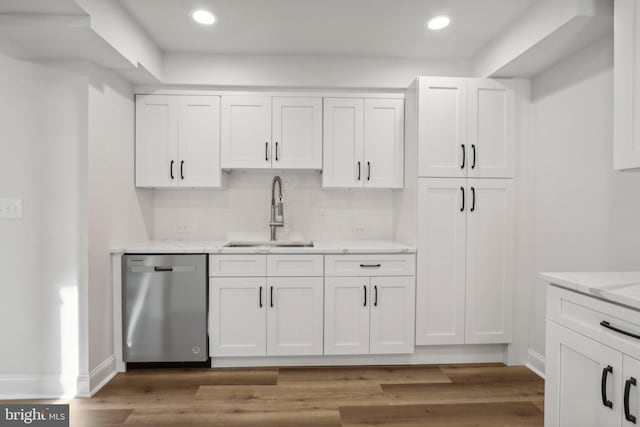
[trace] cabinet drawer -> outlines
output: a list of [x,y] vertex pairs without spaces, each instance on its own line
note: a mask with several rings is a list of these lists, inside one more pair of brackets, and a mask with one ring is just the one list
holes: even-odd
[[267,255],[267,275],[283,277],[290,276],[296,277],[313,276],[323,276],[323,255]]
[[[640,357],[640,339],[630,336],[624,332],[640,336],[640,311],[638,311],[576,292],[551,285],[547,287],[547,318],[557,323],[625,353],[637,358]],[[608,321],[607,327],[600,323]],[[619,329],[617,331],[610,328]]]
[[209,262],[209,277],[266,277],[266,255],[210,255]]
[[339,255],[325,256],[325,276],[411,276],[415,275],[415,255],[411,254],[399,254],[377,255]]

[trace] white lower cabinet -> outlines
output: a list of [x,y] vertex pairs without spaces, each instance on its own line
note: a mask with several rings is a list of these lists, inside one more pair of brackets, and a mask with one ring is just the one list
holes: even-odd
[[406,276],[404,277],[326,277],[325,282],[325,355],[362,354],[391,354],[414,353],[414,305],[415,277]]
[[210,302],[209,306],[210,338],[210,356],[265,356],[267,352],[266,331],[266,321],[267,317],[265,296],[266,284],[265,278],[252,277],[244,278],[228,278],[210,278]]
[[[632,310],[569,291],[550,286],[548,292],[546,331],[545,388],[545,427],[608,427],[631,426],[640,421],[640,394],[638,389],[640,378],[640,361],[638,357],[638,339],[628,334],[638,334],[631,324],[623,320]],[[599,332],[586,335],[580,332],[592,329]]]
[[323,355],[323,279],[319,277],[282,277],[280,278],[268,278],[267,282],[269,290],[269,303],[267,309],[267,355]]

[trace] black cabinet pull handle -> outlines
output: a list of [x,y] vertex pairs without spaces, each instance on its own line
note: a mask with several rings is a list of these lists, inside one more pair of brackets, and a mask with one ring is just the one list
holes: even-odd
[[472,144],[472,147],[473,157],[471,169],[475,169],[476,161],[476,148],[475,144]]
[[613,373],[613,369],[609,364],[607,367],[603,368],[602,372],[601,383],[601,394],[602,402],[605,407],[612,408],[614,403],[607,399],[607,393],[606,389],[608,376],[609,373]]
[[363,306],[366,307],[367,305],[367,289],[366,284],[364,287],[363,285],[364,291],[364,302]]
[[265,161],[269,162],[267,161],[269,160],[268,155],[269,143],[267,142],[265,142]]
[[463,154],[462,161],[461,169],[464,169],[466,164],[466,151],[465,144],[461,144],[462,154]]
[[629,402],[630,392],[631,386],[636,386],[638,381],[633,377],[631,377],[625,381],[624,398],[624,407],[625,419],[631,423],[636,424],[636,417],[630,413],[630,407]]
[[475,188],[473,187],[471,187],[472,195],[472,206],[470,210],[472,212],[476,211],[475,210],[476,202],[476,195]]
[[276,140],[275,147],[275,161],[278,162],[279,160],[278,147],[278,143]]
[[270,289],[270,307],[274,307],[273,302],[273,286],[271,286]]
[[360,267],[363,268],[380,268],[381,266],[381,264],[379,263],[377,264],[360,264]]
[[155,272],[173,272],[173,267],[161,267],[155,266],[154,269]]
[[361,179],[361,163],[359,160],[357,163],[357,181],[360,181]]
[[182,160],[180,166],[180,172],[181,180],[184,180],[184,175],[183,170],[184,164],[184,160]]
[[370,162],[367,162],[367,181],[370,181],[371,173],[371,166]]
[[465,191],[464,187],[460,187],[462,199],[462,203],[461,205],[460,212],[464,212],[465,208]]
[[374,306],[377,306],[378,304],[378,292],[377,285],[375,285],[374,288],[374,293],[375,297],[374,302]]
[[173,173],[174,167],[174,160],[171,160],[170,165],[170,179],[173,180],[174,178],[174,171]]
[[620,329],[611,325],[608,321],[602,321],[601,320],[600,325],[606,328],[619,333],[636,339],[640,339],[640,335]]
[[261,308],[263,307],[262,298],[262,292],[263,288],[261,285],[259,288],[259,307]]

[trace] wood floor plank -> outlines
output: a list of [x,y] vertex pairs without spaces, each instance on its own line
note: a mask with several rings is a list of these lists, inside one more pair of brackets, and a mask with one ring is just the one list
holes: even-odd
[[70,423],[70,427],[78,426],[78,427],[91,425],[93,426],[118,425],[124,423],[134,410],[132,409],[100,409],[78,410],[74,410],[71,408],[69,413]]
[[375,406],[367,407],[342,407],[340,411],[343,427],[360,427],[367,426],[388,427],[392,426],[399,427],[455,427],[459,426],[488,427],[542,427],[544,422],[542,414],[531,402],[505,402],[501,403],[477,404],[427,405],[396,405],[384,407]]
[[401,383],[447,383],[451,381],[438,366],[342,366],[340,367],[325,367],[281,368],[278,377],[278,384],[281,385],[306,387],[312,385],[368,384]]
[[219,426],[234,427],[342,427],[339,410],[324,410],[322,411],[309,411],[293,412],[289,411],[265,413],[221,413],[175,414],[152,415],[134,412],[122,426],[131,427],[135,426],[174,427],[215,427]]
[[352,385],[347,383],[342,385],[321,386],[311,385],[305,387],[280,385],[276,386],[254,386],[250,387],[234,386],[201,386],[196,395],[196,399],[207,401],[206,407],[210,408],[214,407],[222,410],[231,408],[231,410],[258,412],[287,411],[285,410],[298,411],[312,409],[321,409],[336,410],[341,406],[347,405],[351,406],[376,404],[383,405],[389,401],[378,384],[365,385],[357,384]]
[[510,381],[531,381],[543,383],[545,381],[526,367],[522,366],[514,366],[510,367],[504,366],[486,366],[482,367],[464,366],[452,366],[448,367],[440,367],[444,374],[453,382],[476,383],[492,383]]
[[385,394],[393,401],[416,404],[450,404],[484,402],[509,402],[539,400],[544,396],[544,384],[537,381],[504,381],[495,383],[480,382],[476,383],[423,384],[385,384],[381,386]]

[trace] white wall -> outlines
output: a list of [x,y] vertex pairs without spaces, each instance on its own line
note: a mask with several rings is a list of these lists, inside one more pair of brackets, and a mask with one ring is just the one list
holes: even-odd
[[88,321],[90,387],[94,388],[113,368],[113,319],[111,269],[109,251],[112,247],[147,240],[152,229],[152,192],[148,190],[136,190],[134,184],[134,102],[132,86],[111,71],[89,65],[85,68],[89,78],[88,93],[88,213],[89,271]]
[[545,290],[543,282],[535,277],[538,271],[556,271],[640,270],[640,199],[637,195],[640,188],[640,174],[615,172],[612,167],[612,83],[612,40],[609,36],[540,74],[532,82],[532,129],[530,145],[527,150],[532,159],[520,165],[525,174],[532,173],[533,180],[521,188],[534,199],[528,206],[535,211],[530,223],[522,223],[518,233],[519,238],[531,241],[533,262],[529,267],[521,265],[519,277],[527,277],[531,287],[529,337],[530,362],[540,368],[544,351]]
[[272,177],[277,173],[281,176],[283,184],[285,225],[284,229],[278,229],[278,239],[346,240],[367,239],[392,239],[393,215],[392,190],[354,190],[322,189],[320,173],[278,172],[251,173],[233,172],[228,178],[228,186],[223,190],[154,190],[154,227],[153,238],[158,239],[196,239],[215,240],[238,239],[269,239],[269,227]]
[[390,58],[314,56],[240,55],[213,55],[168,53],[163,57],[162,83],[170,85],[204,85],[257,87],[261,86],[278,87],[306,87],[398,89],[405,90],[418,75],[467,76],[470,72],[469,61],[448,61]]
[[84,160],[86,154],[87,114],[86,79],[51,65],[22,62],[0,55],[0,169],[0,197],[23,198],[24,216],[22,220],[0,220],[0,322],[2,333],[2,350],[0,354],[0,397],[27,395],[54,395],[73,390],[79,367],[79,348],[78,296],[81,288],[86,287],[86,236],[83,217],[86,204],[82,182],[86,182],[86,166]]

